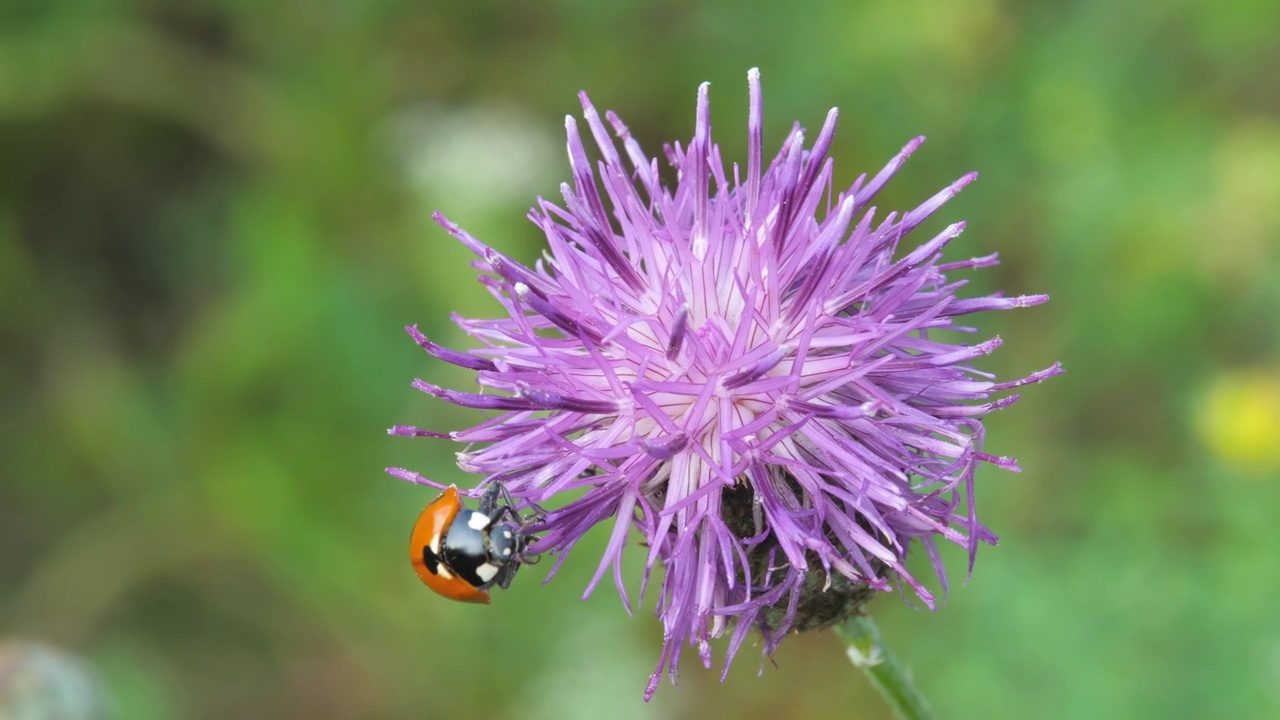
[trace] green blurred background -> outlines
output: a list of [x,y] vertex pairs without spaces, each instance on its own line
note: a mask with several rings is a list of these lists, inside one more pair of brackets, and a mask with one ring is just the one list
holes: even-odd
[[775,148],[794,119],[817,129],[828,106],[843,108],[835,149],[837,185],[878,168],[916,133],[931,138],[882,196],[881,207],[907,208],[972,168],[983,174],[936,222],[971,221],[950,258],[1001,252],[1002,266],[972,275],[977,291],[1050,292],[1050,305],[984,319],[1007,343],[982,366],[1010,378],[1062,360],[1068,372],[989,420],[989,450],[1020,456],[1025,473],[980,475],[980,512],[1003,542],[980,553],[975,577],[934,614],[884,596],[871,609],[944,718],[1280,717],[1280,167],[1280,2],[932,2],[775,4],[656,2],[48,2],[8,0],[0,15],[0,641],[37,641],[88,660],[116,718],[645,718],[885,717],[888,711],[827,634],[792,638],[758,679],[758,645],[748,644],[724,685],[687,653],[681,685],[640,701],[662,641],[651,603],[629,619],[610,587],[580,603],[604,537],[592,537],[545,587],[543,563],[487,608],[445,603],[419,584],[404,557],[409,527],[433,492],[383,476],[384,465],[409,466],[445,482],[473,483],[453,466],[450,442],[386,437],[392,423],[454,429],[476,419],[408,388],[414,376],[465,389],[467,374],[428,359],[400,329],[413,322],[446,345],[466,347],[448,314],[493,315],[463,251],[427,217],[437,208],[501,250],[531,261],[541,240],[523,212],[568,177],[561,123],[585,87],[600,107],[616,109],[650,152],[691,135],[696,84],[712,81],[712,117],[727,160],[745,159],[746,69],[763,69],[767,145]]

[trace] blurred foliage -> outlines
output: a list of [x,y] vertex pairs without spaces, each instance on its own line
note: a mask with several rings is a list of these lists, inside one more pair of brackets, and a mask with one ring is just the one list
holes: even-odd
[[466,375],[427,359],[400,330],[413,322],[446,345],[466,346],[448,315],[495,313],[461,249],[427,217],[437,207],[500,249],[531,260],[540,240],[522,214],[536,195],[554,196],[567,173],[560,132],[581,88],[623,117],[648,149],[691,135],[696,84],[712,80],[713,122],[728,160],[745,156],[745,70],[763,69],[767,144],[777,144],[794,119],[816,128],[830,104],[843,108],[834,152],[838,183],[879,167],[916,133],[931,139],[885,192],[881,205],[904,209],[973,167],[984,175],[940,215],[971,221],[956,256],[1001,252],[1003,265],[974,275],[975,289],[1052,293],[1050,305],[986,320],[1007,342],[985,367],[1010,378],[1062,359],[1068,372],[989,421],[989,450],[1019,456],[1026,473],[981,475],[981,513],[1003,542],[981,553],[973,579],[932,615],[885,596],[872,609],[944,718],[1274,717],[1280,714],[1280,536],[1278,532],[1280,418],[1280,4],[1273,0],[893,3],[582,2],[45,2],[9,0],[0,15],[0,636],[45,642],[88,658],[118,718],[507,718],[884,717],[887,711],[828,635],[794,637],[760,678],[748,647],[723,685],[687,655],[682,683],[644,706],[640,694],[660,648],[660,628],[647,609],[630,619],[608,588],[579,603],[604,538],[582,545],[548,586],[537,582],[551,564],[535,567],[488,609],[444,603],[420,586],[403,555],[411,522],[433,493],[383,476],[384,465],[408,466],[462,484],[449,443],[386,437],[392,423],[454,429],[474,418],[408,388],[413,377],[465,388]]
[[0,717],[9,720],[39,720],[62,719],[95,720],[105,717],[107,710],[105,699],[97,685],[93,672],[83,660],[35,643],[8,642],[0,645]]

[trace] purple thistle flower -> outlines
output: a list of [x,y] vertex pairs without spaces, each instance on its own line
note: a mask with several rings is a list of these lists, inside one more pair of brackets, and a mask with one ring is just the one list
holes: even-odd
[[[727,171],[711,136],[707,84],[699,88],[694,136],[689,144],[663,147],[678,177],[673,190],[661,181],[658,167],[611,111],[602,119],[583,92],[584,117],[602,160],[592,166],[574,118],[565,119],[573,183],[562,185],[563,206],[540,199],[528,217],[547,235],[548,253],[530,269],[483,244],[438,213],[437,222],[480,257],[481,280],[507,312],[500,319],[454,319],[484,347],[464,353],[441,348],[410,327],[408,331],[433,357],[476,371],[483,393],[459,392],[416,381],[414,387],[455,404],[492,411],[481,425],[444,435],[469,447],[459,455],[460,468],[503,483],[523,503],[544,503],[563,491],[581,491],[581,497],[546,515],[531,553],[558,553],[557,567],[586,531],[601,522],[613,526],[607,548],[584,597],[610,572],[629,612],[621,562],[623,545],[634,535],[649,548],[640,597],[656,565],[664,569],[656,611],[664,627],[664,650],[645,694],[650,698],[665,668],[674,681],[683,647],[695,646],[705,666],[712,664],[709,640],[731,631],[724,671],[753,627],[760,629],[770,655],[788,630],[826,627],[855,613],[872,595],[903,583],[930,609],[936,596],[905,568],[906,555],[915,542],[925,550],[945,594],[948,579],[936,544],[940,538],[968,549],[970,573],[978,543],[997,539],[975,516],[974,471],[981,462],[1017,472],[1014,459],[984,454],[982,415],[1017,401],[1017,394],[991,400],[993,394],[1057,375],[1060,365],[1002,384],[967,364],[999,347],[999,338],[964,346],[929,338],[932,330],[976,331],[953,323],[962,314],[1039,305],[1047,296],[957,298],[966,281],[948,281],[946,272],[996,265],[996,255],[942,264],[941,251],[965,226],[960,222],[903,254],[899,242],[977,176],[969,173],[910,212],[879,217],[870,201],[925,139],[914,138],[883,170],[832,197],[830,148],[838,113],[832,109],[811,148],[797,125],[767,167],[762,156],[762,104],[758,70],[750,71],[748,164]],[[392,468],[391,475],[439,486],[413,472]],[[442,436],[400,425],[391,434]],[[622,142],[626,164],[609,134],[609,127]]]

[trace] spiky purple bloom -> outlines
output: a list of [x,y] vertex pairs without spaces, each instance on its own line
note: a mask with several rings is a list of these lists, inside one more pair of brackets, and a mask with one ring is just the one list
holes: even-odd
[[[991,400],[993,394],[1056,375],[1059,365],[1001,384],[967,364],[999,346],[999,338],[964,346],[929,337],[933,330],[975,331],[954,323],[960,315],[1041,304],[1048,296],[958,298],[965,281],[948,281],[945,273],[995,265],[995,255],[942,264],[941,251],[965,226],[960,222],[901,255],[899,241],[976,177],[972,172],[909,212],[877,218],[870,201],[924,140],[916,137],[879,173],[832,197],[830,148],[838,114],[833,108],[810,149],[798,125],[766,168],[762,154],[762,103],[757,70],[750,71],[747,165],[727,172],[711,134],[707,85],[699,87],[694,139],[663,148],[678,177],[673,191],[616,115],[601,116],[582,93],[585,120],[602,159],[592,166],[573,117],[566,120],[573,184],[562,184],[563,206],[540,199],[528,217],[545,233],[550,249],[532,269],[492,249],[437,213],[441,225],[478,256],[483,282],[507,312],[504,318],[456,321],[484,347],[463,353],[439,347],[411,327],[409,332],[431,356],[476,371],[482,394],[449,390],[417,380],[414,387],[455,404],[490,411],[489,420],[446,436],[469,446],[459,457],[460,468],[503,483],[521,501],[543,504],[561,492],[586,491],[546,517],[533,551],[565,554],[596,523],[611,522],[612,534],[587,595],[609,570],[629,611],[620,554],[632,534],[649,547],[640,596],[655,564],[665,569],[656,611],[664,626],[664,651],[645,694],[651,696],[665,668],[675,678],[683,646],[696,646],[705,666],[711,663],[709,640],[733,628],[724,669],[755,626],[771,654],[788,629],[821,627],[844,619],[874,594],[904,582],[931,609],[936,598],[904,565],[915,541],[925,550],[944,593],[948,579],[936,545],[939,537],[968,549],[970,572],[978,543],[997,539],[975,516],[974,471],[982,462],[1017,471],[1014,459],[984,454],[982,415],[1015,402],[1017,394]],[[390,473],[415,482],[434,483],[405,469]],[[392,434],[438,435],[410,427],[395,427]],[[622,141],[626,164],[609,134],[609,126]]]

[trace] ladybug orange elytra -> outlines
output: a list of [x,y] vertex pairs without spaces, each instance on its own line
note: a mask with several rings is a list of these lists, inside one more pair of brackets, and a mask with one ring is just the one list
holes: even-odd
[[[531,562],[522,552],[536,537],[522,531],[524,522],[512,507],[512,499],[502,484],[494,482],[480,499],[478,511],[465,507],[455,486],[450,486],[423,510],[412,529],[409,552],[415,572],[424,584],[443,597],[463,602],[490,604],[489,588],[495,585],[504,589],[509,587],[519,566]],[[509,516],[516,522],[504,522]]]

